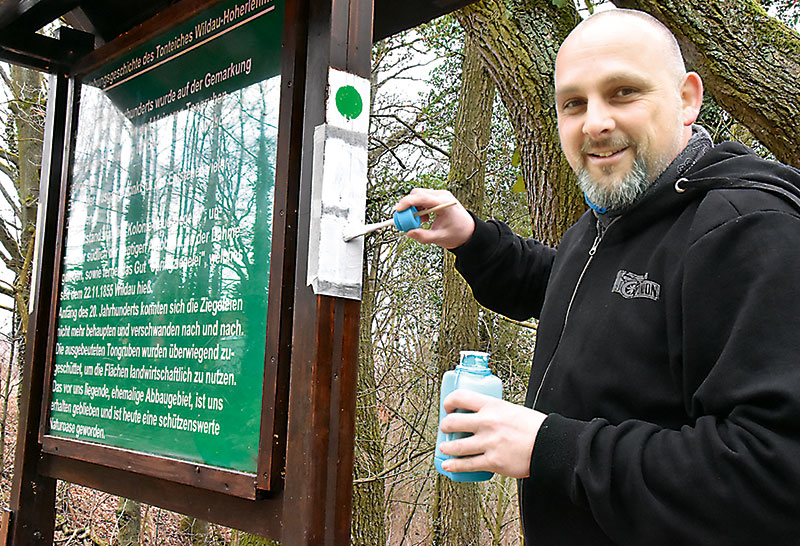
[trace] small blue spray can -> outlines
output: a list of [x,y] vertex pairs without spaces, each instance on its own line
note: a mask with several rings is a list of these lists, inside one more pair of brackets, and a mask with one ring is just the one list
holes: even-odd
[[[453,391],[459,389],[465,389],[502,399],[502,381],[496,376],[492,374],[488,366],[488,353],[473,351],[460,351],[460,362],[455,369],[444,373],[441,386],[439,424],[446,415],[443,403],[446,397]],[[449,441],[471,436],[473,434],[465,432],[445,434],[439,429],[437,438],[434,464],[437,471],[442,474],[457,482],[473,482],[489,480],[493,476],[492,472],[485,471],[471,472],[447,472],[442,469],[442,463],[451,457],[440,452],[439,447],[442,442]],[[459,412],[466,412],[466,410],[455,410]]]

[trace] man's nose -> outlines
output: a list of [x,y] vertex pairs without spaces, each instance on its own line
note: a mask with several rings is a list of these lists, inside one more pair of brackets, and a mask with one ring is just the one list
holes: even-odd
[[615,122],[612,113],[606,104],[601,101],[589,101],[587,104],[583,129],[584,134],[593,138],[597,138],[606,135],[615,128]]

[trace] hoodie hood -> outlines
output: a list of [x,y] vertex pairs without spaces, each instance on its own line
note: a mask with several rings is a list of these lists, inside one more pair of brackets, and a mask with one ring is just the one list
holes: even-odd
[[675,187],[676,191],[692,194],[697,192],[704,193],[712,189],[752,188],[767,191],[781,196],[794,204],[800,212],[800,171],[790,166],[777,162],[764,159],[758,156],[750,149],[740,143],[732,142],[725,142],[712,149],[708,156],[702,158],[687,172],[685,177],[678,180]]
[[671,165],[650,191],[624,213],[627,229],[635,229],[675,210],[684,208],[688,202],[701,199],[712,189],[756,189],[773,193],[792,203],[800,214],[800,171],[792,167],[760,157],[747,147],[737,142],[724,142],[712,147],[682,173]]

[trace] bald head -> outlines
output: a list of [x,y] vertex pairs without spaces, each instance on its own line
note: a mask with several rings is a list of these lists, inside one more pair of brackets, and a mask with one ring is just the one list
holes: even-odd
[[644,12],[627,9],[613,9],[607,11],[599,12],[587,18],[574,28],[562,44],[562,48],[576,42],[595,39],[611,41],[634,37],[641,45],[655,48],[659,50],[663,68],[670,72],[675,81],[679,81],[687,74],[682,54],[676,38],[668,28],[655,18]]

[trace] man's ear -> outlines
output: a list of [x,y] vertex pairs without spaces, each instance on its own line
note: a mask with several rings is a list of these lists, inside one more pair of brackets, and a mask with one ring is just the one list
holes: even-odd
[[681,87],[681,94],[683,118],[683,122],[684,126],[689,126],[694,123],[699,115],[703,97],[703,84],[699,75],[693,71],[686,74]]

